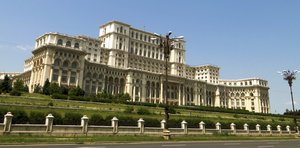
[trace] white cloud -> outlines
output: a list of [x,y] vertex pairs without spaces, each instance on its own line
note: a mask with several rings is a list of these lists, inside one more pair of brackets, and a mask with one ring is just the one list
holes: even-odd
[[13,50],[15,49],[23,51],[27,51],[33,49],[33,46],[29,45],[15,44],[9,43],[11,44],[6,43],[4,44],[0,44],[0,50]]
[[24,51],[29,50],[30,50],[34,47],[27,45],[17,45],[16,48]]

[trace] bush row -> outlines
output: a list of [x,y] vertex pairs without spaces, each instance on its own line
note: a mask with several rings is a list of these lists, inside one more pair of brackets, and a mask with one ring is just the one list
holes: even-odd
[[[81,122],[81,118],[84,114],[73,112],[67,112],[63,117],[60,113],[53,111],[49,112],[49,111],[45,112],[39,111],[32,111],[27,114],[24,110],[20,109],[10,109],[13,115],[13,124],[24,124],[28,123],[33,124],[45,124],[45,118],[50,112],[54,117],[54,125],[79,125]],[[172,128],[179,128],[181,125],[181,123],[184,119],[188,123],[188,127],[193,128],[198,128],[201,121],[205,122],[207,128],[211,128],[209,129],[215,128],[216,123],[212,121],[217,121],[217,119],[203,118],[193,118],[187,117],[185,118],[171,118],[168,123],[168,126]],[[281,125],[284,129],[287,124],[284,124],[276,122],[260,122],[258,123],[253,121],[243,120],[237,120],[233,122],[236,124],[237,129],[243,129],[243,125],[246,123],[248,124],[250,129],[255,129],[256,124],[261,124],[261,129],[266,130],[266,127],[269,123],[272,127],[272,129],[276,130],[276,126]],[[111,119],[114,117],[111,115],[105,117],[98,113],[94,113],[89,118],[89,125],[100,125],[111,126]],[[137,126],[138,117],[126,116],[116,116],[119,120],[119,126]],[[157,118],[151,118],[148,117],[144,118],[146,127],[160,127],[160,122],[163,118],[159,119]],[[227,129],[231,126],[232,120],[221,120],[222,128]],[[4,116],[8,111],[8,109],[2,108],[0,110],[0,122],[3,123]],[[292,126],[292,124],[289,125]]]

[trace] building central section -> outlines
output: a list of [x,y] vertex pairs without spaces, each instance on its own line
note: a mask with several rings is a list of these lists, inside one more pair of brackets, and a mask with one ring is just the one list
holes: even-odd
[[24,72],[19,78],[23,78],[28,85],[31,92],[38,86],[43,86],[47,79],[60,85],[73,86],[79,86],[84,89],[87,94],[94,95],[104,91],[113,94],[127,93],[132,97],[131,101],[135,102],[164,103],[164,88],[167,88],[167,93],[168,103],[174,105],[197,105],[245,109],[250,111],[266,113],[270,113],[270,107],[267,81],[257,78],[253,78],[237,80],[221,80],[219,77],[219,67],[212,65],[190,66],[186,64],[185,55],[185,42],[183,39],[174,41],[170,56],[168,63],[168,86],[164,87],[165,75],[165,66],[163,49],[159,47],[159,40],[152,40],[158,35],[134,28],[127,24],[117,21],[113,21],[101,26],[99,32],[99,38],[93,38],[85,36],[71,36],[58,33],[47,33],[37,38],[35,48],[32,52],[33,56],[25,61],[25,68]]

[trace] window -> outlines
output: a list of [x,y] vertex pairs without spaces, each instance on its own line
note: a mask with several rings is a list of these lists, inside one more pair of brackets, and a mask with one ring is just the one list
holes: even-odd
[[79,48],[79,43],[75,43],[74,48]]
[[72,68],[76,69],[77,67],[77,62],[73,62],[71,66]]
[[63,83],[67,83],[67,79],[68,71],[64,70],[63,72],[62,70],[62,75],[61,82]]
[[57,41],[57,45],[63,45],[63,43],[62,39],[60,39]]
[[54,66],[58,67],[59,65],[60,67],[61,60],[59,59],[55,59],[54,64]]
[[59,70],[58,69],[54,69],[53,71],[52,78],[52,82],[57,82],[58,80]]
[[69,66],[69,62],[68,61],[64,61],[63,66],[63,67],[67,68]]
[[66,44],[67,47],[71,47],[71,42],[69,41],[67,41]]
[[70,84],[71,83],[76,83],[76,72],[71,72]]

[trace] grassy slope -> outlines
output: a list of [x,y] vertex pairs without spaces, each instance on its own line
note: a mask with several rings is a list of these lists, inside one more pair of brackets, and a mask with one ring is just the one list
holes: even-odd
[[[145,117],[162,119],[164,118],[163,113],[164,113],[163,108],[155,107],[144,107],[154,114],[150,115],[139,115],[135,113],[127,114],[123,112],[129,105],[122,104],[108,103],[83,102],[79,101],[57,100],[52,99],[48,96],[37,94],[25,94],[21,97],[1,96],[0,99],[0,106],[4,107],[5,106],[11,108],[25,108],[26,112],[44,110],[50,112],[54,110],[62,114],[66,112],[78,112],[82,114],[90,115],[96,113],[101,113],[102,116],[106,116],[110,115],[114,116],[123,115],[129,115],[137,118],[141,117]],[[179,118],[183,119],[192,118],[203,118],[208,119],[216,123],[217,122],[225,121],[230,122],[234,122],[238,120],[247,122],[251,121],[256,122],[273,122],[275,121],[284,124],[288,124],[292,122],[292,118],[284,117],[262,116],[256,115],[236,114],[215,112],[197,111],[191,110],[177,109],[175,110],[180,113],[170,116],[174,119]],[[48,105],[51,101],[54,104],[53,107],[49,107]],[[132,106],[135,110],[142,106]]]

